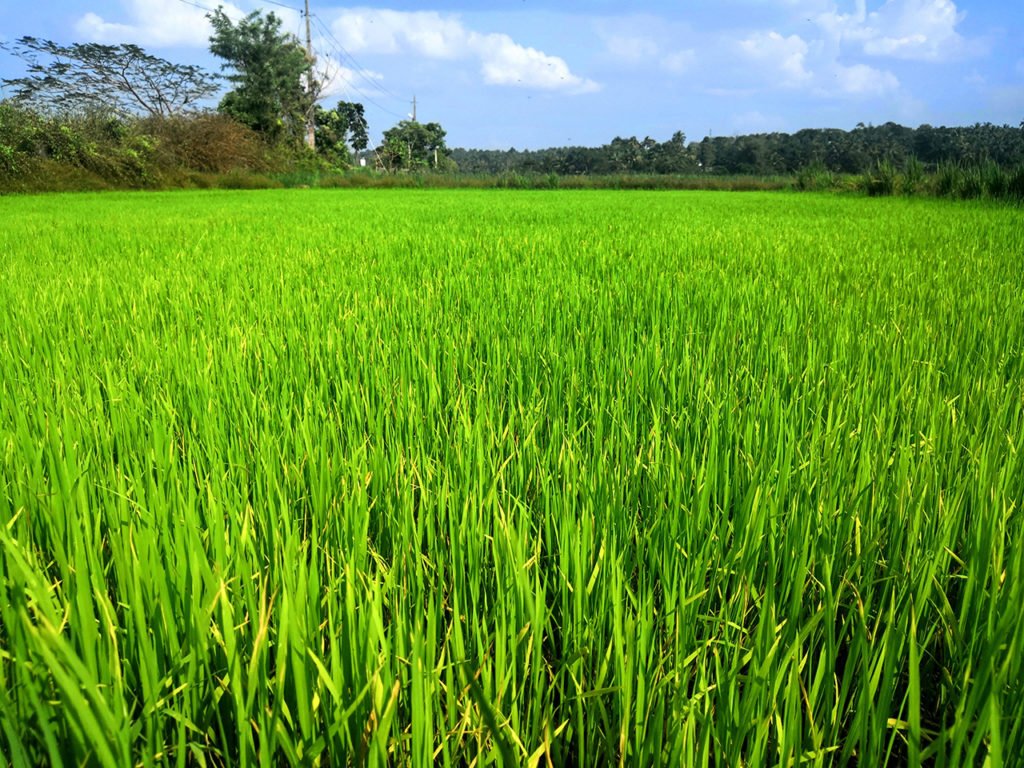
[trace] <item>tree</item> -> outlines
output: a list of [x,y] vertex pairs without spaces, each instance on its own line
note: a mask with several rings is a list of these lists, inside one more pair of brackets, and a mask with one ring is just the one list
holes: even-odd
[[[281,20],[272,11],[265,16],[257,10],[235,23],[219,8],[208,16],[214,31],[210,39],[210,51],[224,61],[223,69],[231,71],[226,78],[236,87],[223,97],[218,109],[274,141],[299,143],[304,135],[305,124],[315,105],[319,85],[311,76],[313,63],[295,36],[281,31]],[[312,89],[307,88],[306,81],[312,82]]]
[[3,84],[14,88],[14,100],[43,111],[58,112],[108,112],[123,116],[139,113],[157,117],[166,117],[187,111],[219,89],[219,77],[196,66],[176,64],[151,55],[138,46],[129,44],[103,45],[93,43],[60,45],[52,41],[25,36],[12,43],[3,43],[0,47],[28,63],[28,73],[25,77],[3,80]]
[[652,170],[660,174],[681,173],[694,170],[695,166],[693,159],[687,149],[685,132],[676,131],[668,141],[658,144],[649,151],[653,155]]
[[315,108],[316,145],[317,152],[331,162],[347,165],[350,160],[350,150],[357,152],[365,150],[369,143],[368,128],[363,105],[359,103],[340,101],[334,109],[326,110],[318,106]]
[[413,120],[404,120],[384,133],[382,145],[377,149],[377,153],[388,170],[434,169],[449,170],[452,163],[449,157],[450,153],[445,143],[446,131],[436,122],[423,124]]
[[713,171],[716,163],[716,156],[715,147],[713,141],[710,137],[705,137],[700,143],[697,148],[697,155],[698,165],[703,172],[707,173]]
[[643,147],[635,136],[627,139],[615,137],[605,149],[609,163],[609,171],[618,173],[623,172],[633,172],[638,171],[642,160]]

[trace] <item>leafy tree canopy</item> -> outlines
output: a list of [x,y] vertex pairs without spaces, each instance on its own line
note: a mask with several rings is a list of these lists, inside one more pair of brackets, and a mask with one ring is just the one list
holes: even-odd
[[272,12],[263,15],[261,11],[255,11],[235,23],[219,8],[207,16],[214,30],[210,40],[210,52],[223,60],[222,68],[229,71],[227,78],[235,87],[220,101],[220,110],[272,140],[299,142],[302,138],[306,121],[314,106],[319,85],[312,76],[313,63],[296,37],[281,31],[281,19]]
[[870,172],[887,162],[897,169],[909,168],[918,160],[929,173],[945,163],[976,165],[990,161],[1007,170],[1024,164],[1024,126],[982,124],[960,127],[934,127],[926,124],[914,129],[891,123],[875,126],[861,124],[849,131],[834,129],[804,129],[792,134],[776,133],[705,137],[701,141],[688,143],[685,134],[678,130],[668,141],[617,137],[601,147],[558,147],[522,151],[454,149],[450,153],[461,171],[472,173],[510,173],[579,175],[586,174],[681,174],[702,173],[768,176],[794,174],[810,168],[821,168],[833,173],[854,174]]
[[121,115],[140,114],[162,117],[187,112],[219,89],[219,77],[197,66],[176,64],[147,53],[140,47],[132,44],[104,45],[93,43],[62,45],[49,40],[26,36],[12,43],[2,43],[0,47],[26,62],[29,72],[23,77],[3,80],[4,85],[14,88],[14,100],[43,111],[56,112],[110,112]]
[[384,132],[382,145],[377,149],[378,156],[389,170],[429,169],[441,169],[448,170],[452,164],[449,157],[450,152],[445,143],[446,131],[437,122],[423,123],[412,120],[403,120],[393,127]]
[[368,128],[363,105],[359,103],[340,101],[333,109],[324,109],[318,105],[315,110],[316,142],[317,152],[329,160],[346,166],[350,159],[350,149],[357,152],[365,150],[369,143]]

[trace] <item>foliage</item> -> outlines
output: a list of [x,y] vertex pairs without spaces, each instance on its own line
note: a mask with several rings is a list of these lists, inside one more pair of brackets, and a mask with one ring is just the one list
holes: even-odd
[[832,129],[805,129],[792,134],[780,133],[709,137],[687,145],[684,134],[677,133],[667,141],[617,137],[601,147],[559,147],[535,150],[486,150],[452,149],[452,157],[463,172],[499,174],[507,172],[570,175],[712,173],[721,175],[800,176],[808,168],[821,168],[836,176],[875,173],[880,164],[888,163],[896,173],[910,172],[913,179],[920,180],[923,173],[934,173],[942,163],[955,162],[975,166],[992,161],[1005,171],[1024,162],[1024,127],[979,124],[965,127],[937,128],[925,125],[915,130],[889,123],[879,126],[860,126],[851,131]]
[[[387,133],[385,144],[376,151],[386,171],[404,171],[397,177],[349,167],[348,141],[358,151],[366,140],[364,114],[360,104],[340,102],[334,110],[322,110],[317,154],[308,153],[300,143],[272,142],[224,113],[195,112],[168,117],[117,117],[107,112],[54,115],[38,112],[14,101],[0,102],[0,191],[15,191],[188,186],[213,187],[220,185],[217,175],[232,174],[229,184],[269,185],[350,187],[449,187],[543,189],[693,189],[747,191],[785,189],[939,196],[960,199],[979,198],[1024,201],[1024,163],[1005,167],[994,161],[942,163],[933,171],[911,155],[901,166],[888,159],[879,161],[868,173],[853,175],[836,173],[819,159],[790,176],[725,175],[715,166],[691,166],[689,173],[663,173],[652,170],[678,158],[686,142],[681,133],[662,145],[651,140],[615,139],[619,158],[641,157],[649,172],[565,173],[521,169],[530,153],[502,152],[504,170],[496,173],[472,173],[483,155],[447,150],[440,125],[403,123]],[[713,146],[706,140],[696,145],[702,163],[713,160]],[[589,163],[597,151],[580,149],[578,157]],[[468,168],[460,169],[451,155],[462,158]]]
[[887,196],[892,195],[898,190],[898,171],[889,160],[879,160],[873,170],[865,176],[865,190],[869,196]]
[[75,167],[115,183],[131,186],[144,185],[147,181],[154,144],[150,137],[137,130],[137,123],[124,121],[105,113],[68,116],[43,116],[9,101],[0,104],[0,179],[24,179],[41,172],[41,163],[45,162],[51,171],[56,166]]
[[904,172],[901,181],[901,193],[912,195],[923,191],[927,181],[926,171],[923,163],[912,155],[906,162]]
[[334,166],[344,167],[350,164],[352,152],[360,152],[366,149],[369,143],[368,128],[363,105],[359,103],[340,101],[333,109],[327,110],[317,105],[315,109],[316,141],[316,151]]
[[982,197],[1020,201],[1024,200],[1024,163],[1012,169],[1004,169],[992,162],[973,165],[952,162],[941,164],[932,181],[933,193],[939,196],[960,199],[973,199]]
[[216,180],[203,180],[202,174],[248,173],[275,170],[284,161],[276,159],[254,132],[225,116],[212,113],[193,113],[178,116],[119,119],[108,114],[45,116],[11,102],[0,102],[0,191],[27,191],[195,185],[216,186]]
[[835,175],[821,162],[817,160],[799,171],[796,177],[796,188],[802,191],[817,191],[830,190],[834,188],[836,181]]
[[449,159],[449,151],[445,143],[446,131],[437,122],[423,123],[413,120],[403,120],[393,127],[384,132],[382,145],[376,149],[376,153],[387,171],[433,170],[446,171],[454,170],[455,166]]
[[[300,144],[305,134],[306,122],[315,104],[319,85],[312,78],[312,62],[295,36],[281,31],[281,19],[272,12],[265,14],[257,10],[235,23],[219,8],[207,16],[214,30],[210,40],[210,51],[224,61],[222,68],[229,71],[227,78],[235,87],[222,98],[219,110],[268,138],[272,142]],[[312,81],[313,88],[306,87]]]
[[13,178],[28,172],[32,167],[36,158],[36,138],[40,128],[41,118],[29,110],[23,108],[10,101],[0,101],[0,178]]
[[207,173],[226,173],[233,170],[246,169],[258,171],[267,169],[266,149],[255,132],[225,115],[213,113],[201,113],[186,117],[144,121],[139,128],[156,141],[159,164],[163,167],[181,167]]
[[132,44],[104,45],[93,43],[61,45],[49,40],[25,36],[12,43],[0,43],[0,48],[9,51],[28,63],[28,74],[23,77],[3,80],[4,85],[13,87],[14,100],[42,111],[58,113],[106,112],[122,116],[136,114],[167,117],[195,109],[200,102],[215,93],[219,87],[219,78],[197,66],[176,64],[147,53],[140,47]]
[[1012,765],[1024,751],[1024,410],[1024,295],[1019,211],[938,201],[816,196],[515,192],[343,193],[302,191],[0,199],[0,753],[14,765],[558,765],[807,766]]

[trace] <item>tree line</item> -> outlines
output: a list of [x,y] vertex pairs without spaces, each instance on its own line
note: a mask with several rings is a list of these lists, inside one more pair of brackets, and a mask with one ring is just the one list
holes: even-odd
[[874,172],[888,164],[901,171],[920,162],[925,172],[934,172],[945,163],[976,165],[990,162],[1008,170],[1024,162],[1024,123],[1017,127],[980,124],[968,127],[934,127],[926,124],[914,129],[890,122],[879,126],[859,124],[854,130],[826,129],[805,129],[792,134],[778,132],[733,136],[707,137],[698,142],[687,142],[684,134],[678,131],[668,141],[617,137],[601,147],[570,146],[536,150],[497,150],[453,149],[452,158],[463,172],[490,174],[507,173],[577,175],[644,174],[703,174],[769,176],[795,175],[812,168],[838,174],[862,174]]

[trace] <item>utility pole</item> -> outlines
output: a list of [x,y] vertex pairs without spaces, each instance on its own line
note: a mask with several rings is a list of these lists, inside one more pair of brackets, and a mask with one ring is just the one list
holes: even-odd
[[306,144],[311,150],[315,150],[315,106],[313,74],[313,64],[315,60],[313,54],[311,40],[311,26],[309,0],[305,0],[306,49],[309,62],[309,68],[307,72],[307,90],[311,100],[309,106],[306,125]]
[[416,96],[414,95],[412,102],[412,121],[415,122],[417,121],[417,107]]

